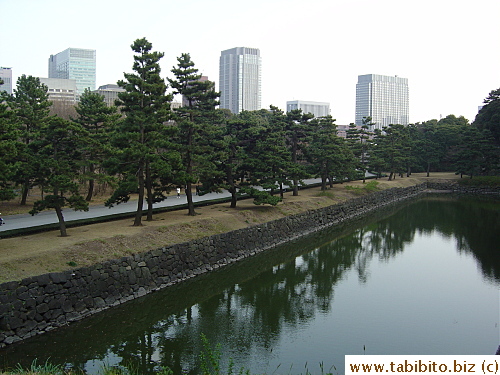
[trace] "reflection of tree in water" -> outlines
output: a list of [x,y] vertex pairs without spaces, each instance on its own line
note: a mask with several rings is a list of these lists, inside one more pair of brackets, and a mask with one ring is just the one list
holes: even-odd
[[492,254],[491,247],[493,233],[498,230],[499,217],[498,210],[491,210],[491,203],[483,206],[464,201],[459,204],[446,200],[423,200],[411,204],[405,209],[400,209],[392,217],[380,220],[318,247],[288,262],[266,269],[255,277],[228,288],[223,292],[197,305],[197,316],[183,324],[165,327],[171,335],[161,334],[158,344],[163,364],[194,373],[197,354],[201,350],[199,336],[204,332],[212,343],[221,343],[223,353],[238,353],[238,365],[245,366],[241,361],[242,356],[247,364],[251,363],[253,353],[258,351],[260,358],[267,350],[269,357],[274,343],[279,340],[285,329],[296,329],[314,317],[317,311],[326,312],[331,308],[335,285],[343,278],[346,270],[355,269],[361,282],[366,282],[368,275],[368,265],[372,259],[387,261],[404,251],[405,245],[412,242],[416,233],[430,233],[436,230],[448,237],[455,236],[461,251],[472,252],[481,264],[484,273],[498,278],[499,272],[498,254]]
[[[425,200],[415,205],[417,212],[416,217],[423,218],[414,225],[419,229],[435,230],[448,237],[453,236],[457,244],[457,248],[460,252],[469,253],[477,260],[485,277],[492,280],[500,281],[500,253],[494,249],[498,249],[498,234],[500,230],[500,200],[486,197],[481,198],[462,197],[456,201],[450,199],[430,200]],[[433,219],[426,223],[423,214],[431,214]]]

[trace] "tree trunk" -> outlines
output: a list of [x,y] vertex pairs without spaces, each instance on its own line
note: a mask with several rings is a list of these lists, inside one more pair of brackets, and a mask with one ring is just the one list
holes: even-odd
[[[88,202],[90,202],[92,198],[94,190],[95,182],[93,178],[92,178],[87,182],[89,182],[88,191],[87,195],[85,199]],[[91,164],[89,167],[89,171],[90,175],[93,175],[94,171],[94,166]]]
[[321,178],[321,190],[323,191],[327,190],[327,178],[326,173],[322,173]]
[[57,206],[55,208],[56,214],[58,218],[60,231],[60,235],[61,237],[65,237],[67,236],[67,232],[65,223],[61,207]]
[[95,180],[91,179],[87,182],[89,182],[88,192],[86,198],[84,199],[88,202],[90,202],[92,198],[94,190]]
[[138,196],[138,200],[136,213],[134,221],[133,226],[142,226],[142,217],[143,209],[144,195],[145,185],[144,181],[143,164],[141,164],[138,171],[138,183],[139,187]]
[[147,193],[147,206],[148,204],[147,211],[147,221],[153,221],[153,191],[152,187],[151,174],[149,162],[147,162],[146,165],[146,178],[145,182]]
[[29,182],[25,181],[22,188],[22,193],[20,205],[26,205],[28,193],[29,191]]
[[[294,131],[293,137],[292,150],[292,161],[296,166],[297,164],[297,146],[298,142],[297,135]],[[293,196],[297,196],[299,195],[298,190],[298,180],[299,179],[293,178]]]
[[361,154],[362,160],[362,174],[363,172],[362,180],[363,184],[364,184],[366,180],[366,176],[365,159],[365,154],[363,148],[362,149],[362,156]]
[[237,203],[237,199],[236,190],[235,188],[231,188],[230,192],[231,194],[231,203],[230,208],[236,208]]
[[[186,194],[188,206],[188,216],[195,216],[196,214],[193,201],[191,187],[192,189],[192,184],[190,180],[192,176],[193,168],[193,163],[191,157],[191,148],[193,143],[194,129],[190,125],[188,133],[188,148],[186,154],[186,172],[188,180],[186,184]],[[191,121],[194,121],[192,113],[190,115]]]
[[[232,156],[229,160],[228,165],[226,168],[226,177],[229,187],[228,191],[230,192],[231,196],[231,201],[230,208],[236,208],[237,202],[237,194],[236,196],[237,189],[234,180],[232,170],[230,166],[233,162]],[[235,152],[233,149],[230,151]]]
[[427,165],[427,177],[431,176],[430,175],[430,162],[428,162]]
[[192,186],[192,184],[189,180],[186,185],[186,194],[188,206],[188,215],[191,216],[195,216],[196,214],[195,210],[194,209],[194,204],[192,196],[192,190],[191,192]]

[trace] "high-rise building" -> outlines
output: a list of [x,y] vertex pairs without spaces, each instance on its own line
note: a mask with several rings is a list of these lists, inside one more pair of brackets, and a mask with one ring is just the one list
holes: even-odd
[[94,92],[96,85],[96,51],[89,49],[69,48],[55,55],[51,55],[48,62],[48,72],[49,78],[72,79],[76,80],[77,92],[77,98],[82,95],[85,89],[87,88]]
[[408,79],[395,76],[386,76],[374,74],[358,75],[358,82],[356,86],[356,104],[355,125],[361,126],[364,117],[371,117],[374,129],[376,128],[380,129],[391,124],[409,125],[409,100]]
[[330,115],[330,104],[325,102],[317,102],[309,101],[295,100],[293,101],[287,101],[286,111],[291,112],[292,110],[301,109],[304,114],[310,113],[317,117],[321,117]]
[[4,83],[0,86],[0,91],[5,91],[9,94],[12,94],[13,83],[12,82],[12,68],[0,67],[0,80],[1,78]]
[[261,61],[260,52],[257,48],[236,47],[221,52],[220,60],[219,91],[221,92],[220,101],[220,108],[225,108],[236,114],[244,110],[252,111],[261,109]]

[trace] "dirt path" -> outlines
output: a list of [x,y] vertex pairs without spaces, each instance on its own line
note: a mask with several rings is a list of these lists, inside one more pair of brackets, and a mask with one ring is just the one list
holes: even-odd
[[[362,186],[361,181],[343,184],[339,184],[323,193],[318,187],[299,191],[299,196],[293,198],[292,193],[286,193],[284,201],[275,207],[254,205],[251,200],[239,201],[237,209],[231,209],[228,203],[196,208],[198,215],[193,217],[187,215],[185,210],[167,212],[155,215],[153,222],[144,222],[143,227],[132,227],[132,219],[127,219],[72,228],[68,229],[69,237],[58,237],[59,231],[46,232],[20,237],[0,239],[0,282],[16,280],[31,276],[70,269],[95,263],[194,239],[242,228],[260,223],[277,219],[285,216],[342,202],[356,196],[344,186]],[[399,178],[393,181],[379,180],[379,188],[404,187],[430,180],[454,180],[460,178],[451,173],[436,173],[427,178],[423,174],[414,174],[409,178]]]

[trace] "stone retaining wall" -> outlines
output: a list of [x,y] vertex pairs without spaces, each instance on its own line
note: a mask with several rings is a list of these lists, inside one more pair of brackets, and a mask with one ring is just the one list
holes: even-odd
[[428,188],[468,192],[456,185],[444,184],[425,184],[404,188],[392,188],[350,200],[344,203],[302,213],[259,225],[153,250],[147,252],[65,272],[51,273],[6,283],[0,285],[0,347],[46,332],[106,309],[203,273],[210,271],[307,234],[369,212],[385,205],[420,195]]

